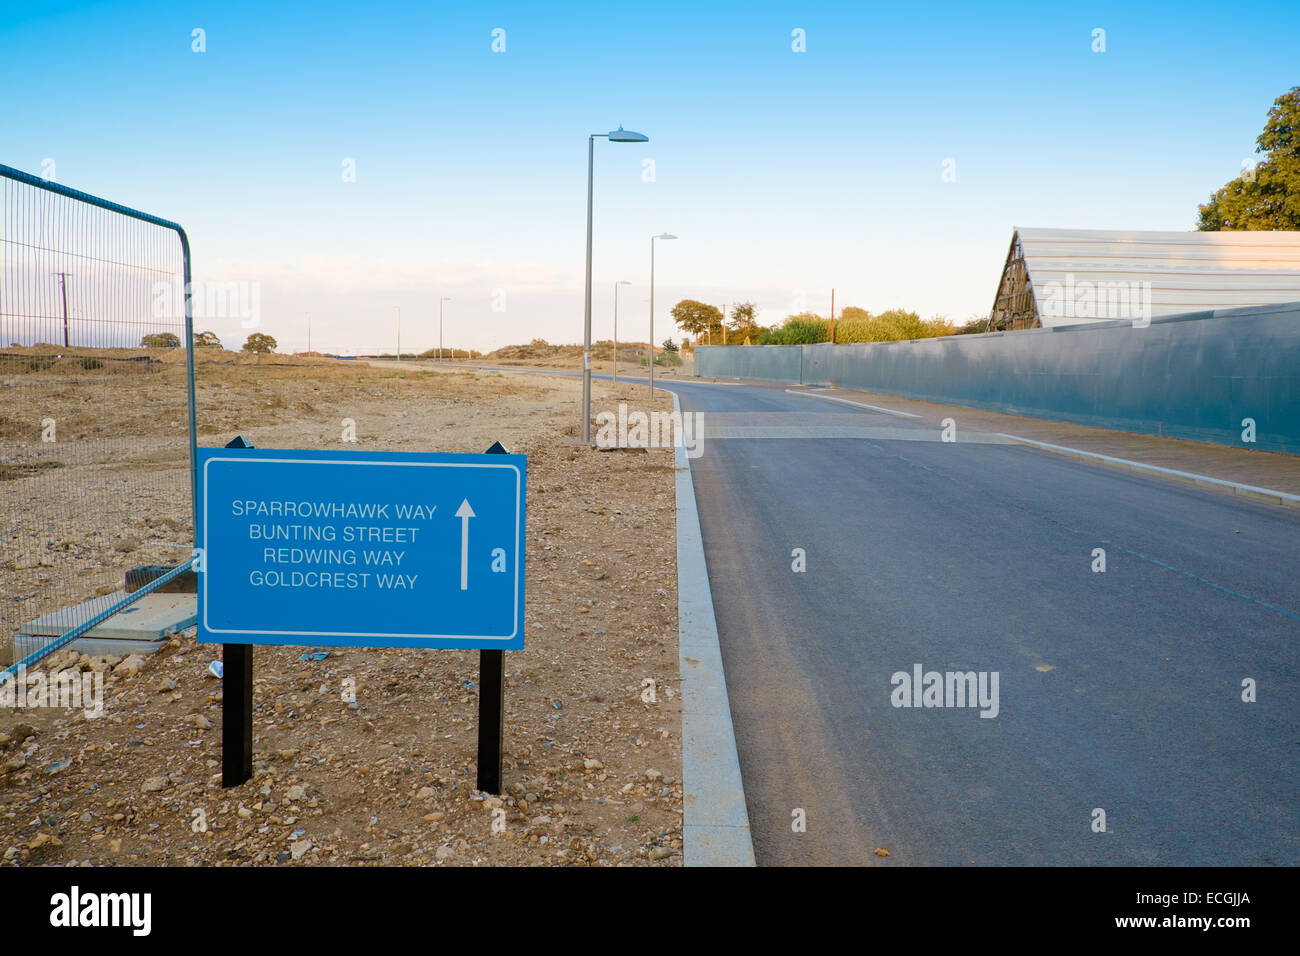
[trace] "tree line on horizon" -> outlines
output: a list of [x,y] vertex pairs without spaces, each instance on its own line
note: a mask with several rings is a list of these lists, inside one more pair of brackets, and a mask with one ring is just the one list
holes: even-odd
[[855,306],[846,307],[834,319],[808,312],[789,315],[780,322],[766,327],[757,322],[755,304],[747,301],[733,306],[726,318],[718,307],[692,299],[683,299],[672,308],[671,315],[680,330],[695,340],[696,344],[773,345],[813,344],[833,341],[838,344],[902,340],[984,332],[988,321],[978,317],[958,326],[941,314],[924,321],[917,312],[894,308],[875,314]]
[[[245,352],[266,354],[274,351],[279,345],[272,336],[262,333],[251,333],[240,350]],[[180,348],[182,344],[179,336],[170,332],[145,334],[141,340],[141,348]],[[199,349],[206,348],[223,349],[223,345],[216,333],[210,331],[194,332],[194,348]]]
[[[766,327],[757,322],[754,302],[739,303],[725,316],[716,306],[685,298],[672,308],[672,317],[680,329],[698,343],[705,340],[713,344],[813,344],[833,340],[837,343],[888,341],[985,332],[989,323],[987,317],[973,318],[959,327],[942,315],[923,321],[916,312],[892,308],[876,315],[858,307],[846,307],[835,320],[809,312],[788,315],[782,322]],[[1300,230],[1300,85],[1275,98],[1255,149],[1265,157],[1252,166],[1243,165],[1243,172],[1210,196],[1210,201],[1198,207],[1198,231],[1229,231],[1240,230],[1277,231]]]

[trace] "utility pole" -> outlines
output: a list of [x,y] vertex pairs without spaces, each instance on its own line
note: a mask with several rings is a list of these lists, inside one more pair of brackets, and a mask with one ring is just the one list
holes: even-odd
[[55,274],[59,276],[62,294],[63,321],[64,339],[65,348],[70,346],[69,335],[68,313],[66,283],[66,277],[71,274],[63,271]]
[[396,308],[397,314],[397,361],[401,362],[400,334],[400,306]]
[[835,311],[834,304],[834,290],[832,287],[831,294],[830,325],[830,342],[834,344]]
[[307,323],[307,352],[310,354],[312,350],[311,343],[311,318],[310,313],[306,313]]

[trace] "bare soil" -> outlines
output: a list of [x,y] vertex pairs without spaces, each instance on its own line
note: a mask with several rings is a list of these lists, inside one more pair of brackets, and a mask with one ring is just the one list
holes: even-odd
[[[220,682],[207,674],[218,649],[183,633],[144,664],[63,655],[54,667],[106,670],[104,716],[41,708],[0,709],[0,855],[6,864],[299,865],[381,864],[414,865],[677,865],[681,858],[681,725],[678,689],[673,459],[671,450],[602,453],[579,444],[578,381],[455,369],[376,369],[358,362],[243,356],[215,351],[200,356],[197,378],[201,445],[222,445],[238,432],[260,447],[357,447],[383,450],[479,452],[495,441],[529,456],[526,649],[506,653],[506,794],[502,799],[475,791],[478,670],[474,651],[334,649],[322,660],[301,659],[310,648],[255,648],[255,779],[229,791],[220,786]],[[174,397],[175,378],[61,370],[56,361],[20,372],[5,368],[6,460],[20,460],[45,416],[59,417],[61,436],[112,436],[130,451],[112,462],[74,455],[54,470],[92,488],[109,463],[125,475],[145,470],[185,487],[185,461],[175,457],[175,418],[148,409]],[[188,497],[172,493],[147,502],[124,530],[120,514],[77,513],[81,527],[99,527],[105,541],[40,541],[32,554],[15,554],[7,542],[0,569],[5,595],[30,591],[82,599],[127,568],[170,553],[188,535]],[[5,524],[40,500],[40,472],[3,478]],[[647,403],[643,389],[595,383],[596,411],[624,401],[643,410],[670,408],[670,398]],[[344,418],[354,420],[358,446],[341,445]],[[355,705],[341,694],[346,679],[356,682]],[[129,537],[126,553],[103,544]]]

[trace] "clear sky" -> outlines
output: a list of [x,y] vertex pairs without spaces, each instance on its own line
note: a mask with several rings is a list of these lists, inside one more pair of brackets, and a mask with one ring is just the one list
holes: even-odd
[[[1242,169],[1274,98],[1300,82],[1300,4],[1292,0],[1222,3],[562,3],[540,4],[345,2],[0,2],[0,162],[39,174],[50,159],[59,182],[181,222],[191,236],[196,280],[257,283],[261,324],[287,351],[305,348],[308,312],[317,350],[392,350],[399,306],[405,351],[437,345],[438,297],[446,295],[446,344],[484,349],[535,338],[581,341],[587,135],[623,126],[649,135],[649,144],[596,143],[594,317],[596,338],[610,336],[613,280],[631,280],[620,294],[620,339],[647,337],[650,235],[670,231],[681,239],[657,245],[656,339],[669,331],[668,307],[684,296],[720,304],[753,299],[769,324],[799,307],[826,314],[832,286],[837,307],[906,308],[961,320],[988,312],[1013,226],[1191,230],[1198,204]],[[198,321],[236,347],[246,333],[235,316]],[[202,28],[207,52],[192,52],[194,29]],[[493,52],[493,30],[504,30],[505,52]],[[1093,52],[1096,28],[1105,31],[1105,52]],[[804,31],[806,51],[794,52],[794,30]],[[354,160],[355,182],[344,181],[344,161]]]

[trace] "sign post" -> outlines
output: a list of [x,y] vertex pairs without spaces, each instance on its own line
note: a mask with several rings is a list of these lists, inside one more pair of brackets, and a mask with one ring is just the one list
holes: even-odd
[[[480,648],[479,790],[500,793],[504,695],[504,650],[523,648],[526,456],[508,454],[498,443],[485,455],[462,455],[389,452],[199,448],[198,538],[203,557],[198,586],[198,641],[225,644],[223,719],[251,713],[251,645]],[[227,719],[223,728],[223,781],[246,781],[251,773],[251,720]]]
[[[253,680],[253,644],[222,644],[222,789],[240,786],[252,777],[252,702]],[[228,449],[246,449],[254,447],[240,435],[224,446]]]
[[252,775],[252,704],[253,682],[253,645],[223,644],[222,652],[222,789],[238,786],[248,781]]
[[[503,732],[504,724],[504,653],[501,649],[483,648],[480,652],[478,750],[476,787],[480,791],[495,794],[502,793]],[[507,454],[507,450],[497,441],[488,450],[487,454]]]

